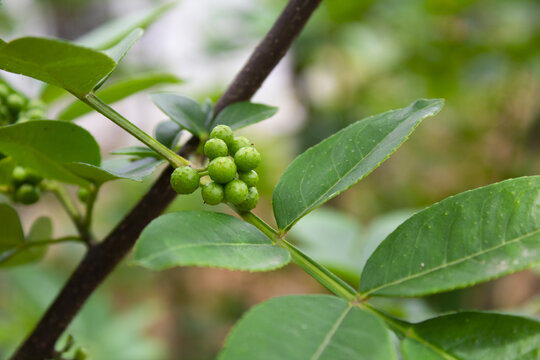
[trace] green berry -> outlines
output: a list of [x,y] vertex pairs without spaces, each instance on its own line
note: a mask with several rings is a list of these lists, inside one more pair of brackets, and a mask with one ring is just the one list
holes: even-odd
[[257,190],[256,187],[250,187],[248,191],[248,194],[245,200],[241,203],[237,205],[236,204],[237,209],[243,212],[246,212],[251,210],[255,208],[257,204],[259,199],[259,195]]
[[212,205],[216,205],[222,202],[224,198],[224,190],[223,186],[214,182],[210,182],[202,187],[201,192],[203,200],[206,204]]
[[90,196],[90,189],[84,187],[80,187],[77,194],[80,201],[84,203],[86,203],[88,200]]
[[33,99],[27,104],[28,109],[38,109],[45,110],[46,108],[46,104],[42,101],[38,99]]
[[4,84],[0,84],[0,100],[6,99],[9,94],[9,88]]
[[208,171],[209,175],[214,181],[218,183],[223,184],[227,183],[234,179],[236,175],[237,168],[234,161],[231,157],[218,157],[211,161],[208,167]]
[[23,184],[16,190],[15,197],[15,201],[28,205],[35,203],[39,200],[40,192],[38,188],[32,185],[28,184]]
[[229,150],[231,155],[234,156],[237,151],[243,147],[247,147],[251,146],[250,140],[243,136],[237,136],[239,137],[234,137],[234,139],[231,145]]
[[251,147],[244,147],[237,151],[234,157],[234,160],[237,166],[238,170],[242,172],[246,172],[256,168],[260,164],[261,160],[261,156],[259,152],[255,148]]
[[12,180],[15,185],[19,185],[25,182],[27,177],[27,173],[26,169],[20,166],[17,166],[13,169],[12,174]]
[[200,177],[197,171],[192,168],[188,166],[184,166],[175,169],[172,174],[170,180],[172,188],[179,194],[188,194],[192,193],[199,187]]
[[43,179],[43,177],[31,169],[26,169],[26,177],[24,182],[27,183],[33,184],[34,185],[38,185]]
[[255,170],[251,170],[248,172],[243,172],[239,173],[239,179],[245,182],[248,187],[253,187],[257,185],[259,180],[259,176]]
[[9,109],[13,112],[17,112],[21,110],[24,106],[26,101],[25,101],[24,97],[18,94],[14,93],[7,96],[6,103]]
[[225,185],[225,200],[235,205],[237,205],[243,202],[247,198],[248,194],[248,187],[242,180],[235,179]]
[[45,119],[46,117],[45,111],[42,109],[37,108],[33,108],[26,112],[25,115],[29,120],[34,120]]
[[204,152],[207,157],[212,160],[214,158],[227,156],[228,152],[228,148],[226,143],[222,140],[218,138],[212,138],[207,141],[206,142],[204,146]]
[[229,146],[231,145],[234,139],[234,135],[233,132],[229,126],[223,125],[217,125],[211,132],[209,136],[211,138],[217,138],[222,140]]

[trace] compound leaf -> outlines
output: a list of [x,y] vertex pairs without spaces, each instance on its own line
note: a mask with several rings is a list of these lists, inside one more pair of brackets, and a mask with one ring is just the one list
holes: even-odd
[[273,192],[273,208],[279,229],[286,231],[299,219],[320,205],[336,196],[347,189],[366,176],[392,154],[424,118],[436,114],[442,107],[443,101],[439,99],[433,100],[419,100],[405,108],[376,115],[354,123],[309,149],[294,160],[282,176]]
[[533,176],[508,180],[459,194],[446,199],[412,216],[387,237],[368,260],[361,279],[360,289],[363,294],[377,296],[421,296],[469,286],[538,265],[540,261],[540,176]]
[[269,239],[253,226],[232,216],[220,213],[201,211],[187,211],[168,214],[162,216],[153,221],[145,228],[137,242],[134,255],[134,261],[138,264],[154,270],[160,270],[176,266],[203,266],[252,271],[267,271],[283,266],[289,262],[289,253],[284,249],[272,244]]
[[271,360],[277,359],[298,360],[324,360],[345,359],[388,360],[397,359],[388,331],[380,319],[370,313],[352,306],[345,301],[336,297],[321,295],[304,295],[302,296],[288,296],[272,299],[254,307],[238,322],[229,335],[219,356],[218,360]]

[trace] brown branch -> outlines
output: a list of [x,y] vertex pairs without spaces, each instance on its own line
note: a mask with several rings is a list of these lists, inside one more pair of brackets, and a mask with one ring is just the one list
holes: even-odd
[[[168,167],[141,200],[112,232],[102,242],[90,247],[88,251],[70,278],[30,335],[11,358],[11,360],[32,360],[45,359],[52,356],[55,344],[88,298],[133,247],[137,238],[146,225],[164,211],[176,195],[169,185],[169,179],[172,169]],[[291,0],[288,4],[269,32],[255,50],[253,54],[232,83],[216,104],[216,113],[234,102],[249,100],[287,51],[321,0]],[[186,157],[197,149],[198,139],[192,138],[182,150],[181,154]]]

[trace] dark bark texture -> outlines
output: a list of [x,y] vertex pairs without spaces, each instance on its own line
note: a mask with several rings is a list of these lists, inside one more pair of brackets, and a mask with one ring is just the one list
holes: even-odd
[[[53,356],[55,344],[89,297],[133,247],[142,230],[154,219],[160,215],[176,196],[169,183],[169,179],[172,168],[168,167],[161,175],[141,200],[110,234],[101,242],[90,247],[81,262],[29,336],[12,357],[11,360],[41,360]],[[302,29],[312,13],[320,3],[320,0],[290,0],[278,19],[231,84],[216,104],[216,114],[227,106],[235,102],[249,100],[260,87],[272,70],[279,62]],[[198,139],[192,137],[180,152],[185,157],[194,152],[198,144]]]

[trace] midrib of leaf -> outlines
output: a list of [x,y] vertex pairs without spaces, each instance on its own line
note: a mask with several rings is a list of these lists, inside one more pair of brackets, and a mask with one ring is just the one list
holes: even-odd
[[[367,158],[377,149],[381,146],[381,143],[385,141],[388,137],[394,133],[397,128],[407,120],[421,111],[422,110],[418,110],[410,115],[403,121],[393,128],[393,130],[386,135],[364,156],[342,176],[338,178],[336,182],[325,192],[309,205],[309,207],[299,214],[293,222],[284,228],[284,231],[287,231],[301,218],[316,207],[321,200],[327,195],[346,177],[362,162]],[[397,148],[397,145],[384,159],[379,162],[379,164],[385,160],[394,153]],[[373,168],[354,183],[359,181],[371,173],[375,168]],[[309,204],[306,204],[304,198],[303,193],[304,192],[300,191],[304,206]],[[367,126],[366,124],[364,127],[358,130],[359,132],[364,130]],[[410,130],[414,130],[419,123],[419,120],[416,125]],[[403,140],[398,146],[408,138],[408,134]],[[365,121],[369,119],[365,119]],[[305,172],[304,175],[305,178]]]
[[310,360],[318,360],[328,345],[332,337],[333,337],[344,320],[346,316],[352,308],[352,305],[349,304],[345,310],[336,321],[320,345],[317,350],[311,358]]
[[526,238],[534,235],[540,232],[540,228],[522,235],[516,238],[509,241],[506,241],[500,244],[487,249],[482,250],[451,262],[445,263],[435,267],[422,272],[417,273],[401,279],[385,284],[361,294],[362,295],[367,296],[381,289],[391,286],[396,285],[409,280],[425,275],[444,268],[458,264],[473,258],[487,253],[498,249],[505,246],[518,242]]
[[271,247],[274,245],[268,244],[259,244],[237,243],[234,244],[230,243],[203,243],[201,244],[186,244],[173,246],[155,253],[149,256],[143,258],[144,261],[148,261],[155,258],[160,256],[164,253],[167,253],[174,250],[202,247],[257,247],[262,246]]

